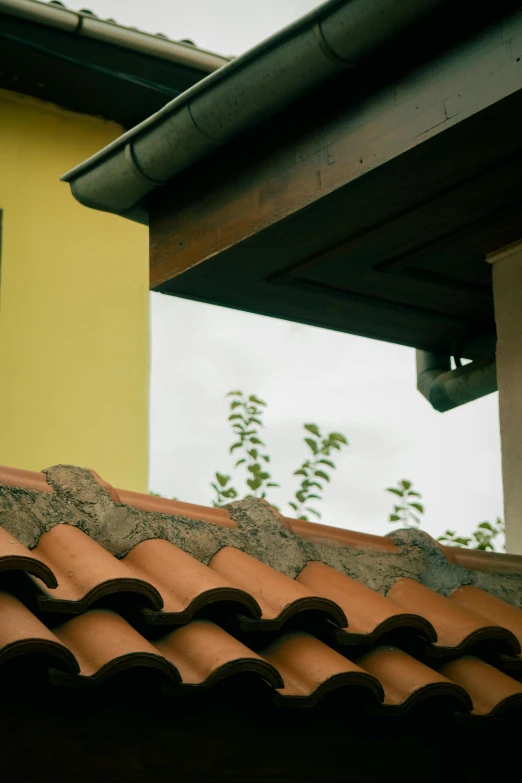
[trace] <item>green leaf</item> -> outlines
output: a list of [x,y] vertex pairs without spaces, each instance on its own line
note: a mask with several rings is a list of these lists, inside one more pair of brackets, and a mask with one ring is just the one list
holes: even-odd
[[330,477],[324,472],[320,470],[316,471],[315,471],[314,475],[326,481],[330,482]]
[[294,476],[301,475],[307,477],[308,473],[303,469],[301,468],[293,473]]
[[496,532],[492,526],[490,522],[485,521],[477,525],[477,527],[482,529],[486,529],[492,532]]
[[243,392],[239,391],[231,391],[225,396],[243,396]]
[[269,463],[270,461],[270,456],[268,455],[262,455],[262,459],[266,462]]
[[410,489],[407,493],[408,496],[413,497],[413,496],[421,498],[421,494],[418,492],[411,490]]
[[408,490],[409,489],[411,488],[412,484],[410,481],[405,480],[401,480],[400,484],[401,484],[403,488]]
[[400,521],[401,517],[396,514],[390,514],[389,519],[390,522]]
[[304,424],[304,428],[308,431],[314,435],[319,438],[321,437],[321,434],[319,429],[317,425],[313,424]]
[[243,445],[242,444],[241,442],[237,442],[231,446],[229,450],[230,454],[231,453],[237,448],[239,448]]
[[270,479],[270,474],[266,472],[261,472],[260,474],[259,472],[259,477],[264,481],[266,481],[269,477]]
[[403,496],[403,491],[396,488],[390,487],[392,488],[388,488],[384,491],[387,491],[401,497]]
[[230,409],[233,410],[236,408],[241,406],[242,404],[240,401],[236,400],[232,402],[230,406]]
[[221,487],[224,487],[230,479],[230,476],[229,476],[216,472],[215,476],[218,482]]
[[232,499],[236,498],[238,494],[236,490],[235,489],[231,487],[221,493],[223,497]]
[[251,479],[248,479],[246,483],[253,491],[256,491],[261,486],[262,482],[260,478],[256,476]]
[[410,505],[411,507],[416,509],[419,513],[424,513],[424,507],[422,504],[418,503],[410,503]]
[[260,399],[255,395],[250,395],[248,399],[249,401],[258,405],[266,406],[267,404],[266,402]]
[[246,462],[246,458],[240,458],[235,464],[236,469],[239,465],[240,465]]
[[257,424],[262,427],[264,426],[263,422],[259,419],[255,417],[251,416],[250,418],[249,416],[248,424],[252,424],[253,423]]
[[259,473],[261,470],[261,466],[257,463],[253,464],[252,464],[247,467],[247,470],[252,473],[255,474]]
[[304,440],[310,448],[313,454],[317,454],[319,450],[316,441],[310,438],[305,438]]
[[324,464],[333,469],[335,469],[335,465],[332,461],[322,458],[318,460],[317,459],[317,464]]
[[269,487],[279,487],[281,486],[277,483],[273,482],[267,482],[266,486]]
[[344,435],[340,433],[335,432],[331,432],[328,437],[330,440],[337,441],[346,445],[348,445],[348,441]]
[[308,483],[309,488],[310,487],[317,487],[318,489],[322,491],[323,490],[323,486],[318,482],[314,481],[312,481]]
[[253,444],[260,445],[265,445],[259,438],[255,437],[251,437],[249,441]]
[[291,501],[288,504],[292,509],[296,511],[298,510],[298,506],[295,502]]
[[316,494],[309,494],[307,499],[309,500],[312,499],[317,499],[322,500],[322,497]]
[[229,421],[240,419],[244,422],[246,423],[244,418],[242,414],[236,413],[235,414],[231,414],[228,418]]
[[313,514],[318,518],[321,518],[321,513],[311,507],[306,507],[306,509],[305,510]]
[[257,460],[258,456],[258,450],[254,448],[249,450],[248,449],[247,453],[252,459]]

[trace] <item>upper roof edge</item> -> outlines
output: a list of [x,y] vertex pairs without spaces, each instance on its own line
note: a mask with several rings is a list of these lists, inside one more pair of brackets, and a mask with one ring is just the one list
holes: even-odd
[[187,67],[193,68],[207,74],[214,72],[230,61],[230,58],[202,49],[187,41],[174,41],[161,34],[153,34],[131,27],[124,26],[111,19],[103,19],[85,9],[77,11],[68,8],[62,3],[55,0],[44,2],[37,0],[0,0],[0,12],[35,23],[59,29],[69,33],[102,41],[155,57],[176,62]]
[[[100,477],[96,472],[91,470],[94,477],[106,490],[112,500],[145,512],[185,517],[228,528],[236,528],[236,523],[225,508],[214,508],[127,490],[114,488]],[[377,535],[354,531],[282,516],[282,521],[285,527],[296,535],[317,543],[327,543],[359,549],[394,552],[399,549],[391,537]],[[458,547],[447,547],[439,545],[449,563],[472,570],[490,573],[507,573],[522,574],[522,555],[510,554],[466,549]],[[0,487],[10,487],[39,492],[54,493],[54,489],[48,483],[44,472],[0,466]]]

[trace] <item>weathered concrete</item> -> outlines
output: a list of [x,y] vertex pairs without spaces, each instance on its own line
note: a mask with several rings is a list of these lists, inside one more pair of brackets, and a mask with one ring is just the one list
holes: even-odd
[[438,544],[424,532],[410,529],[397,531],[391,536],[399,548],[397,552],[383,552],[339,546],[335,543],[313,543],[293,534],[285,528],[279,515],[264,501],[252,498],[232,503],[226,507],[238,527],[231,529],[183,517],[144,512],[112,501],[106,489],[100,485],[89,471],[72,466],[56,466],[45,471],[48,482],[55,491],[53,495],[4,486],[0,487],[0,524],[27,547],[35,548],[41,536],[57,524],[70,524],[78,527],[119,559],[140,542],[154,537],[168,540],[204,563],[208,563],[216,552],[225,546],[235,546],[294,579],[309,561],[320,561],[385,595],[399,577],[410,577],[446,596],[462,584],[475,585],[517,606],[522,608],[522,574],[489,574],[470,570],[450,564]]
[[522,554],[522,240],[491,255],[486,259],[493,264],[493,284],[497,338],[496,360],[499,395],[499,411],[501,440],[505,522],[506,526],[506,548],[509,553]]

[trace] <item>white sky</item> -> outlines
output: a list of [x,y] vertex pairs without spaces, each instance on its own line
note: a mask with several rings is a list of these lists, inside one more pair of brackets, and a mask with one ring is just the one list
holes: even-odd
[[[382,490],[402,478],[410,478],[424,497],[427,509],[425,530],[436,536],[448,527],[467,533],[479,522],[502,514],[502,500],[497,402],[496,394],[444,414],[436,413],[415,389],[414,350],[151,293],[152,340],[150,488],[155,491],[187,501],[208,504],[212,498],[209,482],[216,469],[226,473],[232,466],[225,394],[233,388],[255,393],[268,401],[265,438],[273,459],[273,473],[285,489],[273,494],[273,501],[282,505],[296,489],[297,481],[291,474],[306,453],[302,438],[302,422],[311,421],[346,434],[351,444],[343,456],[337,459],[338,468],[321,508],[325,524],[383,534],[393,529],[387,521],[392,496]],[[311,0],[89,0],[88,7],[98,14],[153,33],[162,32],[175,39],[190,38],[200,47],[235,56],[318,5]]]

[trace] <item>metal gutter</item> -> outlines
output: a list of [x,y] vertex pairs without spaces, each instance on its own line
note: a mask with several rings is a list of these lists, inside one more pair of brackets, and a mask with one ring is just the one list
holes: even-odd
[[111,20],[105,20],[85,11],[76,12],[67,8],[60,3],[49,2],[45,3],[34,0],[0,0],[0,13],[23,19],[38,24],[47,26],[77,35],[129,49],[139,53],[170,61],[207,73],[211,73],[229,62],[228,58],[197,48],[188,43],[179,42],[163,37],[122,26]]
[[417,389],[430,403],[437,411],[444,412],[477,399],[498,390],[495,358],[478,359],[468,364],[452,370],[449,356],[416,350],[417,378]]
[[154,115],[122,136],[97,154],[61,178],[70,183],[73,194],[82,204],[144,222],[148,219],[141,205],[145,196],[180,172],[244,131],[265,120],[345,69],[354,67],[376,49],[441,4],[443,0],[331,0],[193,86]]

